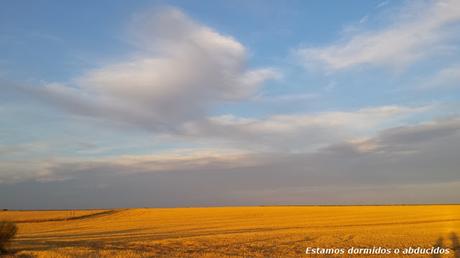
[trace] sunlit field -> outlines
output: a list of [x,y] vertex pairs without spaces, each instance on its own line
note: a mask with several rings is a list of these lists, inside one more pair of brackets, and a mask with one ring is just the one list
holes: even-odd
[[18,256],[51,257],[215,257],[332,257],[334,256],[306,255],[304,250],[309,247],[339,248],[380,246],[390,248],[425,247],[441,246],[452,248],[449,255],[444,255],[439,257],[460,257],[457,235],[460,235],[460,205],[444,205],[442,206],[320,206],[242,207],[205,208],[165,208],[80,211],[0,211],[0,220],[16,221],[20,229],[12,247]]

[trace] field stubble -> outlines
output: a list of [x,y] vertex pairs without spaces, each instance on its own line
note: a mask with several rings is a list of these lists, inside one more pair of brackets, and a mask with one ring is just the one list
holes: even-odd
[[439,257],[460,257],[460,249],[457,235],[460,235],[460,205],[427,205],[423,206],[300,206],[254,207],[184,208],[123,209],[115,210],[71,211],[0,211],[0,220],[18,221],[19,231],[13,246],[17,256],[50,257],[242,257],[327,257],[319,255],[307,255],[304,250],[308,247],[337,248],[362,247],[374,247],[396,248],[417,247],[430,248],[437,245],[451,248],[450,254]]

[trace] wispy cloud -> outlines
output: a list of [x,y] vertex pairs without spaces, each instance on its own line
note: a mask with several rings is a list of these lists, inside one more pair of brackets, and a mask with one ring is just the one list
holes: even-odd
[[381,8],[389,4],[390,1],[388,0],[384,1],[382,1],[376,5],[376,8]]
[[310,47],[298,49],[297,52],[307,66],[320,64],[331,70],[340,70],[362,65],[374,65],[400,69],[420,59],[434,54],[442,49],[445,45],[452,44],[454,39],[458,39],[460,34],[457,26],[460,21],[460,2],[453,0],[417,2],[410,2],[397,14],[388,17],[388,25],[381,28],[358,31],[341,39],[336,43],[322,47]]
[[186,123],[182,134],[198,138],[219,139],[227,144],[272,151],[282,149],[286,151],[310,151],[335,142],[358,137],[370,136],[382,129],[398,125],[406,119],[428,111],[432,106],[415,107],[393,106],[383,106],[347,111],[338,111],[322,112],[314,114],[301,114],[275,115],[264,118],[239,117],[232,115],[226,115],[211,117],[204,121]]
[[427,78],[423,78],[423,80],[418,86],[419,88],[428,90],[439,89],[453,88],[460,87],[460,65],[457,64],[443,68],[432,76]]
[[287,102],[306,101],[310,101],[314,99],[320,98],[320,94],[316,93],[299,93],[297,94],[291,94],[273,95],[269,95],[259,94],[252,97],[251,100],[257,101],[260,102],[269,102],[274,103]]

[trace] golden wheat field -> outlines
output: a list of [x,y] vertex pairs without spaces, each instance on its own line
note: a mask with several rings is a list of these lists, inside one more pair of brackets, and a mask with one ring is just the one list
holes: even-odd
[[[450,248],[450,254],[435,257],[460,257],[460,251],[457,237],[460,233],[460,205],[428,205],[424,206],[304,206],[248,207],[187,208],[159,208],[73,211],[0,211],[0,220],[16,221],[19,228],[18,234],[11,247],[16,251],[16,256],[28,257],[249,257],[335,257],[330,255],[314,255],[304,253],[307,247],[337,248],[382,246],[388,248],[425,247],[441,246]],[[378,255],[356,255],[353,257],[381,257]],[[336,257],[347,257],[346,253]],[[426,255],[413,257],[431,257]]]

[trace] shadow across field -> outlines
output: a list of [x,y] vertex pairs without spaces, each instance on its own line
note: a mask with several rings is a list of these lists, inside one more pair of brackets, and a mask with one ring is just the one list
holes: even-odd
[[48,219],[38,220],[30,220],[16,221],[15,223],[19,224],[22,223],[36,223],[47,222],[66,221],[79,220],[83,219],[94,218],[98,217],[111,215],[117,213],[121,211],[122,210],[107,210],[109,211],[104,211],[95,213],[78,216],[63,218]]
[[[132,245],[133,242],[140,241],[166,240],[170,241],[174,241],[197,237],[207,237],[217,235],[227,235],[251,233],[260,233],[296,229],[296,227],[282,227],[278,228],[252,228],[244,229],[216,230],[212,229],[190,230],[186,233],[181,231],[171,231],[158,233],[148,232],[144,232],[141,228],[135,229],[110,231],[89,233],[75,234],[70,235],[68,234],[45,236],[22,237],[16,240],[21,244],[23,251],[35,251],[55,249],[71,247],[84,247],[94,249],[129,250],[138,252],[141,251],[159,251],[165,255],[169,252],[173,252],[176,248],[184,248],[184,246],[166,245],[161,245],[161,248],[157,245],[146,246]],[[190,252],[195,253],[205,252],[217,249],[231,249],[229,246],[253,244],[257,242],[263,242],[276,239],[265,238],[260,240],[244,241],[233,243],[216,244],[208,245],[201,242],[202,246],[194,246]],[[268,252],[271,250],[268,245],[263,251]],[[300,241],[309,241],[313,239],[304,239]],[[228,253],[225,255],[236,255]]]

